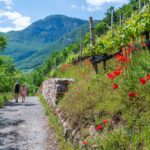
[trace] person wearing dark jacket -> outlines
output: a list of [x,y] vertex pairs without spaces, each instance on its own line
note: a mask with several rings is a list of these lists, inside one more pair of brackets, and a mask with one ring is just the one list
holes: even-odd
[[20,85],[18,81],[17,80],[14,86],[14,94],[16,103],[18,103],[19,94],[20,90]]

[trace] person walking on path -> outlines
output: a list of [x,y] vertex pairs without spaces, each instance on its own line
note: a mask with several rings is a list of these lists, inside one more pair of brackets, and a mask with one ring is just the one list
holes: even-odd
[[15,102],[18,103],[19,94],[20,90],[20,85],[18,81],[17,80],[14,86],[14,92],[15,96],[14,94],[15,98]]
[[24,83],[21,88],[21,90],[22,102],[25,102],[25,100],[27,93],[27,89]]

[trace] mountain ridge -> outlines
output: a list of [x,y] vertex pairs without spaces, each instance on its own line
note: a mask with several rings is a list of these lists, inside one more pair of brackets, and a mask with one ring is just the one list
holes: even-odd
[[17,67],[21,69],[31,69],[35,68],[41,64],[42,64],[45,58],[51,55],[54,50],[60,50],[69,45],[70,44],[77,42],[79,34],[82,28],[84,34],[87,33],[88,29],[88,21],[63,15],[57,14],[58,15],[54,15],[48,16],[33,23],[23,30],[19,31],[11,31],[7,33],[2,33],[7,37],[8,41],[8,45],[4,54],[5,55],[11,55],[14,59]]

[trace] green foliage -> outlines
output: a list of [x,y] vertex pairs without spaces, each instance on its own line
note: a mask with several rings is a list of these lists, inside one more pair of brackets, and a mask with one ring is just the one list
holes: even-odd
[[[90,46],[89,48],[87,45],[87,50],[86,48],[84,52],[85,54],[83,55],[87,55],[88,54],[89,56],[96,55],[104,53],[108,53],[117,52],[124,46],[128,44],[130,42],[130,38],[134,38],[133,39],[142,34],[146,31],[150,32],[150,7],[148,4],[144,9],[144,10],[139,13],[138,12],[134,12],[130,18],[126,20],[122,26],[115,25],[113,29],[108,31],[107,32],[105,35],[98,36],[96,39],[96,44],[92,47]],[[92,53],[91,54],[91,49],[93,49]]]
[[7,102],[12,99],[13,95],[12,97],[12,93],[0,93],[0,108]]
[[0,51],[3,51],[5,48],[7,44],[7,43],[6,39],[2,36],[0,34]]

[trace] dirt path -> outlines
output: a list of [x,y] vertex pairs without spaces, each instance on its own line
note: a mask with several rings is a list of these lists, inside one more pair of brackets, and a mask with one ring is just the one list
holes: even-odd
[[28,97],[25,103],[20,102],[16,104],[14,101],[7,104],[4,108],[0,109],[0,150],[58,150],[54,134],[52,130],[48,128],[47,122],[45,117],[44,110],[37,97]]

